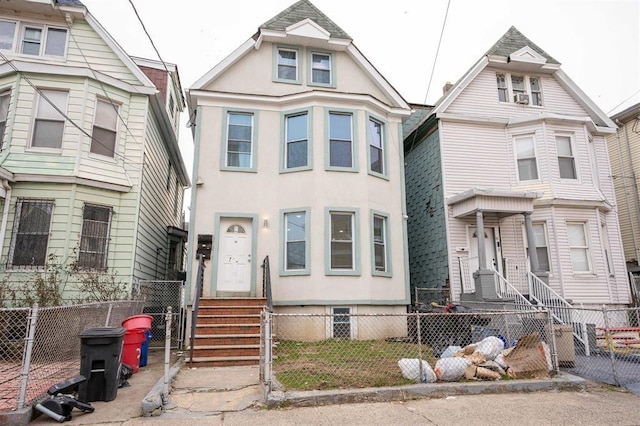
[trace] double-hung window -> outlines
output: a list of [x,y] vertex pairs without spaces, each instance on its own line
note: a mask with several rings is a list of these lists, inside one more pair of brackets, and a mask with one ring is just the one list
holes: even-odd
[[327,251],[327,258],[325,264],[325,273],[328,275],[360,275],[359,246],[359,218],[358,220],[359,209],[337,209],[327,208],[327,220],[326,224],[327,234],[327,239],[326,243]]
[[10,92],[4,92],[0,94],[0,149],[4,149],[4,136],[6,128],[10,98]]
[[384,138],[384,124],[377,120],[370,118],[368,124],[369,154],[369,170],[377,174],[384,175],[386,172],[384,157],[385,159],[384,146],[385,143]]
[[352,121],[353,115],[348,113],[329,112],[329,167],[342,168],[354,168],[354,159]]
[[[550,266],[546,227],[544,223],[533,223],[532,225],[534,233],[535,245],[538,260],[538,264],[539,270],[550,272]],[[527,240],[527,250],[530,251],[531,245]],[[526,232],[523,228],[523,233],[526,240]]]
[[558,161],[560,176],[563,179],[577,179],[575,160],[572,147],[572,139],[570,136],[562,135],[555,135],[556,142]]
[[538,174],[535,147],[535,140],[533,135],[527,135],[525,136],[520,136],[515,138],[515,142],[517,162],[518,175],[519,181],[534,180],[538,179]]
[[46,27],[31,25],[25,25],[22,31],[22,35],[20,53],[30,55],[34,55],[57,56],[61,57],[65,55],[67,36],[67,30],[60,28]]
[[14,43],[16,31],[16,22],[8,21],[0,21],[0,50],[14,50]]
[[117,137],[118,106],[107,101],[98,99],[96,103],[96,108],[90,152],[110,157],[114,157],[115,153]]
[[106,267],[109,237],[112,213],[112,208],[100,206],[85,204],[83,211],[83,223],[79,249],[78,266],[84,268],[104,270]]
[[252,113],[229,112],[227,115],[227,127],[225,161],[226,168],[237,168],[250,169],[254,167],[253,150],[253,121],[254,117]]
[[311,53],[311,83],[315,84],[326,85],[333,85],[331,69],[332,71],[332,65],[331,61],[332,59],[331,54],[327,53]]
[[540,78],[527,75],[516,75],[508,73],[497,73],[496,77],[498,97],[499,102],[514,103],[525,105],[529,105],[542,106],[542,91]]
[[389,262],[390,252],[388,232],[388,216],[376,212],[372,212],[371,226],[372,240],[372,275],[377,275],[390,276],[391,270]]
[[579,273],[586,273],[591,272],[591,269],[589,257],[589,248],[585,224],[584,222],[576,223],[567,222],[568,241],[570,250],[570,254],[573,271]]
[[277,48],[277,79],[280,80],[296,82],[299,80],[298,57],[298,49]]
[[38,97],[36,114],[31,145],[34,147],[53,148],[61,148],[64,130],[65,118],[61,113],[66,114],[68,93],[64,92],[47,90],[41,90]]
[[306,168],[309,164],[308,135],[308,112],[293,114],[285,116],[285,144],[284,169],[291,169]]
[[18,199],[16,206],[15,221],[13,229],[13,239],[9,257],[11,266],[44,266],[46,263],[46,256],[53,210],[54,204],[52,200],[30,199]]
[[309,273],[308,259],[309,253],[309,246],[308,211],[288,211],[283,213],[284,231],[283,239],[284,243],[283,252],[283,267],[281,271],[283,275]]

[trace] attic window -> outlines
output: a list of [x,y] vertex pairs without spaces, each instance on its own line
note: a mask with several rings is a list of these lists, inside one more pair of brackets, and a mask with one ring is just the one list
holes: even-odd
[[513,75],[509,73],[497,73],[496,78],[499,102],[512,103],[523,105],[527,105],[542,106],[542,96],[541,81],[538,77],[534,77],[526,75]]
[[281,80],[298,81],[298,54],[297,50],[289,49],[279,48],[277,54],[277,79]]

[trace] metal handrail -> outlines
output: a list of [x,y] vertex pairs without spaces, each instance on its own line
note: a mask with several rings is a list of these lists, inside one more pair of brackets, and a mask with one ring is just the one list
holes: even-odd
[[496,293],[499,298],[513,298],[515,304],[517,308],[535,309],[536,307],[514,286],[503,276],[494,268],[492,268],[492,272],[493,272],[496,279]]
[[198,273],[196,279],[196,286],[193,306],[192,313],[191,332],[190,337],[190,350],[189,363],[193,362],[193,356],[195,337],[195,331],[197,324],[197,320],[199,307],[199,303],[202,292],[203,284],[204,271],[205,267],[204,260],[204,254],[198,255],[199,259]]
[[269,312],[273,313],[273,306],[272,295],[271,282],[269,260],[268,254],[264,259],[262,264],[263,270],[263,294],[266,299],[267,303],[267,308]]

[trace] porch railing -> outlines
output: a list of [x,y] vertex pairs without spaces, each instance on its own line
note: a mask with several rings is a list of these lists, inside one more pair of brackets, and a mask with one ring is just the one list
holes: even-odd
[[529,259],[520,259],[504,258],[504,276],[522,294],[530,294],[530,286],[528,274],[530,271]]
[[499,298],[504,299],[512,300],[518,310],[530,310],[535,307],[526,297],[501,274],[494,268],[492,268],[496,283],[496,293]]
[[[477,257],[470,258],[466,258],[458,257],[460,276],[462,287],[462,294],[470,294],[475,292],[475,283],[472,275],[474,271],[477,270],[478,264]],[[475,260],[475,268],[474,270],[472,264]]]

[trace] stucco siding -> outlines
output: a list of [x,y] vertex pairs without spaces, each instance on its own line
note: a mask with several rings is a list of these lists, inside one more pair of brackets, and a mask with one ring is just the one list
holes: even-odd
[[[280,45],[283,47],[299,49],[298,71],[300,76],[300,83],[288,83],[273,84],[273,73],[274,45],[270,43],[263,43],[258,50],[252,49],[239,61],[234,64],[205,89],[206,90],[257,95],[280,96],[308,91],[318,88],[307,84],[307,78],[309,63],[308,59],[313,49],[296,46]],[[335,91],[347,93],[365,94],[384,102],[389,102],[388,98],[372,80],[363,73],[361,69],[346,52],[334,52],[333,57],[335,61],[334,66]]]

